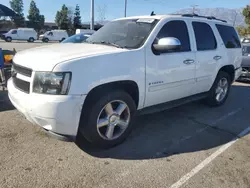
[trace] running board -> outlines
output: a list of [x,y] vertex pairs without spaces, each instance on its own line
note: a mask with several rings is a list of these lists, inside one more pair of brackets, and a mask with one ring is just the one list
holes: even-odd
[[204,92],[206,93],[203,93],[195,95],[188,97],[183,98],[161,104],[156,105],[148,107],[145,108],[137,111],[137,115],[142,115],[154,113],[159,112],[173,108],[179,106],[196,101],[206,98],[208,96],[208,92]]

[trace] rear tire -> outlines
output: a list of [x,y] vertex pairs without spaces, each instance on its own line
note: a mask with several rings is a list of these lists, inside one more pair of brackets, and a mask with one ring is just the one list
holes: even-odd
[[32,37],[30,38],[29,38],[28,42],[34,42],[36,40]]
[[7,42],[11,42],[12,40],[12,38],[10,37],[6,37],[5,41]]
[[220,71],[217,76],[215,81],[212,87],[209,92],[209,95],[205,102],[206,102],[207,105],[214,107],[220,106],[224,104],[228,97],[228,95],[230,91],[232,80],[231,82],[230,76],[229,74],[223,71]]
[[49,41],[49,39],[48,38],[44,38],[43,41],[43,42],[48,43]]
[[[96,95],[94,101],[85,107],[84,114],[81,118],[79,128],[79,133],[85,137],[93,146],[100,148],[110,148],[115,146],[123,142],[127,138],[130,133],[132,129],[132,124],[136,110],[136,106],[134,101],[131,96],[127,93],[121,90],[117,90],[110,93],[102,93],[102,95]],[[103,122],[102,124],[99,122]]]

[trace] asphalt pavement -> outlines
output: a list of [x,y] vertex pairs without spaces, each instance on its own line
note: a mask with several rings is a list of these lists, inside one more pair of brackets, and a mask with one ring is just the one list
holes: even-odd
[[92,187],[101,188],[150,188],[154,187],[187,188],[209,188],[213,187],[220,188],[250,188],[250,105],[250,84],[236,82],[232,87],[229,97],[225,105],[217,108],[209,108],[199,101],[161,112],[137,117],[135,122],[133,132],[123,144],[108,150],[97,150],[93,148],[84,140],[78,137],[76,142],[63,142],[50,137],[38,126],[30,123],[13,107],[8,99],[7,91],[0,91],[0,187],[41,188],[70,187],[88,188]]

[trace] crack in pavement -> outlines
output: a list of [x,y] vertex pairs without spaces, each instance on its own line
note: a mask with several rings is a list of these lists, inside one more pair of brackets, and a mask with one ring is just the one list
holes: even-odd
[[206,128],[211,128],[217,130],[221,132],[224,132],[229,134],[235,137],[239,138],[237,134],[232,132],[225,129],[220,128],[219,125],[217,126],[201,122],[195,119],[192,120],[192,121],[198,124],[200,124],[206,126]]
[[172,144],[166,148],[165,148],[161,151],[156,153],[153,157],[156,157],[165,156],[165,154],[169,148],[179,145],[179,144],[192,138],[198,134],[202,133],[203,132],[209,128],[214,128],[212,129],[219,130],[225,132],[226,132],[231,135],[237,137],[237,134],[231,132],[223,129],[218,128],[220,127],[215,126],[218,122],[222,121],[233,115],[234,115],[240,111],[244,109],[243,108],[239,108],[221,117],[213,122],[214,123],[208,124],[204,123],[199,121],[194,118],[188,117],[186,115],[186,119],[187,118],[195,123],[205,126],[206,127],[196,130],[194,134],[190,135],[176,141]]

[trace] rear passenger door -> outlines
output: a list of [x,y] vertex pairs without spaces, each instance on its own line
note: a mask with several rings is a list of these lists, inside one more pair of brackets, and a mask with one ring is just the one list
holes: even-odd
[[214,81],[214,73],[215,73],[217,69],[217,65],[223,58],[223,54],[220,53],[220,48],[214,33],[215,29],[215,27],[214,26],[204,22],[194,21],[193,20],[192,25],[194,31],[194,35],[196,43],[196,70],[195,75],[196,81],[195,94],[204,92],[209,91]]

